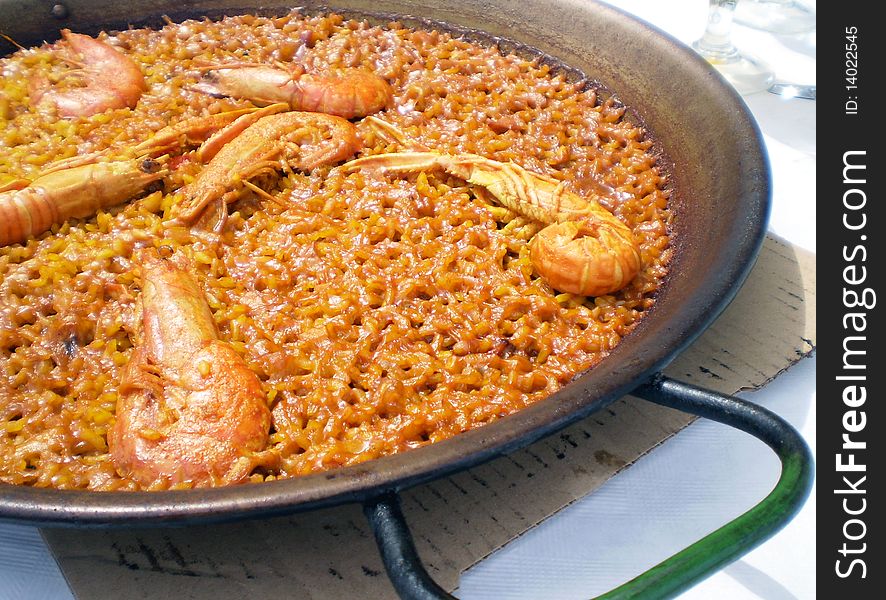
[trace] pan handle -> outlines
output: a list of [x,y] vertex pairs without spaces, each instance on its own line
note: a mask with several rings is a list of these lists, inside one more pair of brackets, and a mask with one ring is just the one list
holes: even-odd
[[[602,599],[671,598],[748,552],[776,533],[796,515],[810,493],[813,477],[813,460],[810,450],[798,432],[784,420],[770,411],[747,401],[677,381],[659,375],[631,392],[642,399],[726,424],[750,434],[767,444],[779,457],[782,469],[780,477],[773,490],[754,507],[730,522],[628,582],[598,597]],[[369,500],[364,505],[364,511],[374,532],[388,575],[401,598],[413,600],[450,599],[454,598],[431,579],[419,558],[395,493],[389,493]]]

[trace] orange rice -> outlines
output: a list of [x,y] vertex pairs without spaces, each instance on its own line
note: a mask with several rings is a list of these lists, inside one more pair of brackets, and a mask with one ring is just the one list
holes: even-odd
[[[249,195],[229,207],[231,215],[218,244],[183,227],[164,228],[181,186],[194,178],[201,166],[186,160],[165,179],[162,189],[84,220],[71,220],[28,242],[0,248],[0,481],[35,486],[100,490],[137,489],[136,483],[117,474],[108,454],[107,433],[114,421],[119,378],[132,353],[138,312],[139,279],[131,261],[134,248],[166,245],[190,257],[221,334],[259,375],[274,419],[268,448],[280,454],[280,469],[253,473],[252,482],[288,477],[349,465],[433,443],[506,416],[544,398],[605,357],[651,306],[670,259],[668,192],[647,132],[624,119],[624,107],[541,62],[439,32],[408,29],[397,23],[376,26],[335,15],[308,16],[295,12],[279,18],[248,16],[170,24],[159,30],[138,29],[100,36],[140,64],[149,87],[136,106],[71,120],[51,119],[29,107],[27,85],[36,74],[56,77],[69,68],[51,46],[22,50],[0,61],[0,186],[16,178],[34,178],[52,161],[97,151],[121,152],[180,119],[250,106],[248,101],[214,98],[194,89],[200,64],[245,61],[255,63],[296,62],[314,73],[341,66],[374,70],[394,87],[394,106],[377,114],[414,142],[444,153],[471,152],[555,177],[579,194],[593,194],[632,230],[641,248],[643,267],[636,279],[619,293],[589,299],[556,292],[533,272],[526,244],[541,225],[486,201],[488,195],[462,180],[435,172],[390,176],[341,172],[327,166],[261,182],[280,202]],[[364,144],[359,156],[409,149],[383,140],[365,120],[355,122]]]

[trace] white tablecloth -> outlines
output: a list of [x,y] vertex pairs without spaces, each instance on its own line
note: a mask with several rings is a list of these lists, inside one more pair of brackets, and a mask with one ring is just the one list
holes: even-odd
[[[464,600],[546,599],[550,600],[584,598],[606,591],[660,561],[749,508],[769,492],[778,475],[778,461],[766,447],[746,435],[712,422],[697,422],[611,480],[594,494],[582,499],[471,569],[463,578],[458,593]],[[745,97],[761,127],[772,165],[774,203],[770,230],[802,248],[815,251],[815,103],[801,99],[785,100],[764,92]],[[815,497],[814,492],[798,517],[773,539],[682,595],[684,599],[810,599],[815,597]],[[0,523],[0,600],[66,600],[73,597],[35,528]],[[745,395],[787,418],[815,449],[815,357],[804,359],[759,392]],[[801,83],[815,83],[815,34],[780,36],[736,25],[734,43],[768,61],[780,79]],[[610,0],[612,4],[634,14],[688,44],[700,36],[706,22],[707,0]]]

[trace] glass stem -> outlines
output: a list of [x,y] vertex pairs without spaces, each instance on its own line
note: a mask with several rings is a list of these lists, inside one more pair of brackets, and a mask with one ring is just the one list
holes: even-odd
[[710,3],[707,23],[705,31],[701,38],[694,45],[695,49],[704,57],[722,60],[737,55],[737,50],[731,40],[733,17],[737,0],[711,0]]
[[732,43],[733,16],[736,8],[737,0],[710,0],[707,25],[702,37],[691,46],[705,59],[718,70],[723,77],[741,94],[749,94],[767,89],[774,77],[773,72],[762,62],[739,51]]

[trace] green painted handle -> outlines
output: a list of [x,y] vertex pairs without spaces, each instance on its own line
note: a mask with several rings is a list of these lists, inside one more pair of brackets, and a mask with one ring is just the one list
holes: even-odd
[[811,489],[814,463],[810,450],[798,432],[779,416],[750,402],[662,377],[650,382],[632,393],[646,400],[726,424],[746,432],[766,443],[780,457],[782,469],[780,477],[774,488],[762,501],[740,516],[630,581],[599,597],[606,600],[622,599],[671,598],[745,554],[776,533],[793,518],[803,505]]

